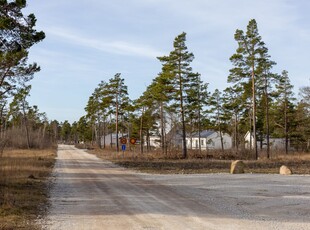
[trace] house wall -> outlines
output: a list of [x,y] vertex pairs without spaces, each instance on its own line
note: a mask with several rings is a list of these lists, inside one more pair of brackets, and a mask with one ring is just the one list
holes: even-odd
[[[218,132],[215,132],[209,136],[200,138],[201,142],[201,149],[222,149],[220,136]],[[199,138],[197,137],[193,137],[192,140],[192,147],[191,144],[191,138],[187,138],[187,148],[190,149],[199,149]],[[232,138],[227,134],[223,134],[223,139],[224,149],[228,149],[232,148]]]
[[[159,148],[160,146],[160,137],[158,136],[151,136],[150,139],[150,146],[155,148]],[[145,147],[147,145],[146,140],[146,139],[145,137],[144,143]]]
[[[111,135],[105,135],[107,136],[102,136],[101,139],[101,145],[105,144],[104,143],[104,139],[105,141],[106,146],[110,146],[111,144]],[[113,146],[116,145],[116,135],[114,134],[112,134],[112,144]]]
[[[269,139],[270,143],[270,148],[274,150],[281,150],[285,149],[285,139],[283,138],[271,138]],[[250,134],[248,131],[247,134],[245,136],[245,148],[247,149],[251,149],[249,148],[252,147],[253,148],[253,142],[251,145],[252,145],[251,147],[250,145]],[[265,138],[263,141],[263,149],[266,149],[267,147],[267,142]],[[257,141],[257,145],[259,149],[260,146],[260,141]],[[253,135],[252,137],[252,143],[253,141]]]
[[[101,138],[101,142],[102,146],[104,143],[104,139],[105,141],[106,146],[110,146],[111,144],[111,134],[107,134],[109,135],[103,136]],[[113,133],[112,136],[112,146],[116,146],[116,134]],[[118,138],[121,138],[122,136],[122,134],[120,134],[119,133]],[[123,136],[127,138],[127,135],[123,135]],[[127,141],[129,141],[128,139]]]
[[[272,149],[276,149],[283,150],[285,149],[285,139],[283,138],[271,138],[270,141],[270,145]],[[265,146],[267,145],[262,145]]]

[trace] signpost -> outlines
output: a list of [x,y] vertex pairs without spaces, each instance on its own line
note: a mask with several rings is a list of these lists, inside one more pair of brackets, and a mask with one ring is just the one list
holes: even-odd
[[125,137],[121,137],[120,140],[120,141],[122,145],[123,159],[124,157],[124,152],[126,149],[127,139]]
[[130,138],[130,141],[129,141],[132,146],[133,144],[133,158],[135,154],[135,148],[136,140],[138,139],[134,138]]
[[[128,138],[122,137],[120,139],[119,137],[120,144],[121,142],[121,147],[123,154],[123,159],[124,157],[124,153],[126,149],[126,145],[128,140],[126,139]],[[129,139],[129,143],[132,145],[133,145],[134,152],[135,152],[135,146],[137,142],[137,139],[132,137],[132,138]],[[132,154],[134,155],[134,153]],[[130,148],[131,150],[131,147]]]

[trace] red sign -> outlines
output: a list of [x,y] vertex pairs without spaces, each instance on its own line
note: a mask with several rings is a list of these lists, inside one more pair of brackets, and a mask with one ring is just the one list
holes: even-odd
[[121,144],[126,144],[127,143],[127,139],[123,137],[120,139]]
[[131,138],[130,141],[130,143],[134,145],[136,142],[136,138]]

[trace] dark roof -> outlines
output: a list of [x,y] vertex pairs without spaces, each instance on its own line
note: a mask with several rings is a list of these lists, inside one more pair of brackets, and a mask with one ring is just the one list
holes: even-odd
[[[200,132],[200,137],[202,138],[206,138],[213,134],[214,133],[216,132],[213,130],[204,130]],[[191,136],[194,137],[198,137],[199,136],[198,133],[199,132],[195,133]]]

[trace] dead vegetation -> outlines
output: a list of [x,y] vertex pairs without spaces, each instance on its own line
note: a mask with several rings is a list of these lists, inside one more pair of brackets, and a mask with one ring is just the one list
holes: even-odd
[[249,153],[243,152],[237,154],[233,152],[210,151],[199,154],[198,151],[189,151],[189,157],[186,159],[181,159],[181,154],[176,151],[174,153],[164,154],[154,151],[142,154],[134,151],[116,152],[115,150],[107,149],[106,150],[96,148],[87,150],[103,159],[109,160],[121,166],[143,172],[164,174],[167,173],[180,173],[184,174],[199,173],[229,173],[230,167],[232,160],[243,159],[246,165],[245,169],[245,173],[267,173],[278,174],[280,166],[287,165],[292,169],[294,174],[310,174],[310,154],[306,153],[293,153],[286,155],[280,152],[274,153],[272,159],[265,159],[263,152],[259,160],[251,160],[251,157]]
[[51,149],[47,150],[4,150],[4,151],[0,160],[0,230],[19,229],[38,229],[35,223],[35,219],[40,215],[43,215],[47,206],[48,188],[46,181],[52,170],[55,160],[56,153],[55,149]]

